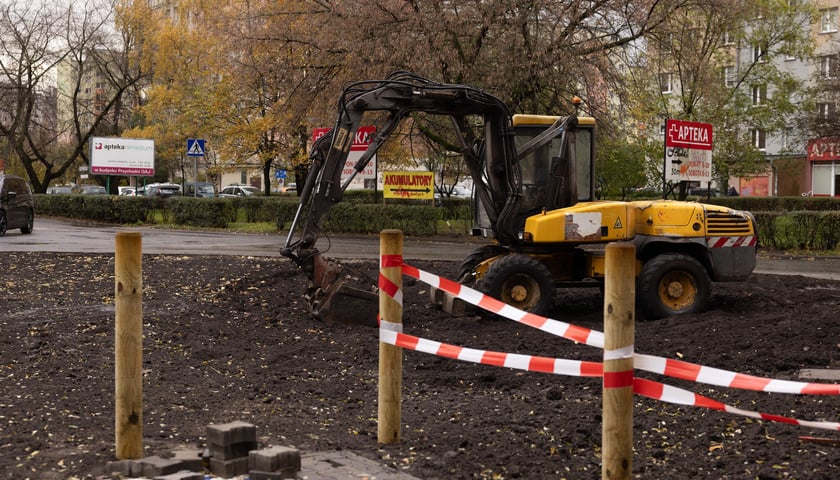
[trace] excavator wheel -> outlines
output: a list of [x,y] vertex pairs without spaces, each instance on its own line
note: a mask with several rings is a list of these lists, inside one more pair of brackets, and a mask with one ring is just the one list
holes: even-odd
[[637,301],[641,310],[651,319],[683,314],[697,313],[705,309],[711,295],[711,281],[707,271],[700,262],[688,255],[671,253],[657,256],[646,263],[637,279]]
[[547,267],[537,259],[526,255],[516,254],[509,254],[492,263],[480,282],[481,291],[505,303],[525,311],[541,315],[547,315],[551,310],[554,304],[556,289],[553,276]]
[[475,281],[474,271],[478,265],[488,259],[507,252],[505,248],[497,245],[486,245],[478,248],[469,254],[460,264],[457,277],[457,282],[467,285],[473,285]]

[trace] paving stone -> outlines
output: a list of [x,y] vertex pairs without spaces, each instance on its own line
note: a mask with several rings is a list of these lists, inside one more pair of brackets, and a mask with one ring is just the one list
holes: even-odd
[[128,477],[142,475],[141,469],[138,468],[134,460],[119,460],[117,461],[111,461],[106,464],[106,471],[109,475],[115,473]]
[[167,475],[154,477],[153,480],[204,480],[204,475],[203,473],[185,470],[183,470],[178,472]]
[[270,472],[254,470],[249,470],[248,475],[250,480],[277,480],[296,479],[296,471],[274,471]]
[[300,471],[301,465],[301,460],[300,451],[294,448],[283,446],[277,446],[260,450],[254,450],[249,453],[249,470],[268,472],[283,471],[291,471],[295,472]]
[[221,460],[211,457],[210,460],[210,470],[213,474],[224,477],[231,477],[248,473],[248,456],[229,460]]
[[198,472],[203,471],[205,465],[203,457],[204,450],[200,449],[182,448],[173,451],[173,455],[172,459],[181,463],[183,470],[195,471]]
[[256,442],[256,427],[252,424],[240,421],[235,421],[224,424],[215,424],[207,426],[207,439],[208,443],[223,446],[247,442]]
[[297,478],[304,480],[375,480],[418,480],[417,478],[388,466],[379,463],[348,451],[337,451],[333,452],[315,452],[302,455],[302,467]]
[[141,468],[142,476],[149,477],[153,477],[175,473],[183,469],[180,462],[156,456],[150,456],[136,461]]
[[255,442],[246,442],[224,445],[210,444],[209,449],[210,457],[222,460],[231,460],[243,457],[247,458],[250,452],[258,449],[258,444]]

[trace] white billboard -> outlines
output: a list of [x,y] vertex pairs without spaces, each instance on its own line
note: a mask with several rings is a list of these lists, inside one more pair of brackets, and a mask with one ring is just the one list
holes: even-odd
[[154,140],[111,137],[92,137],[90,143],[90,149],[91,173],[102,175],[146,176],[154,176]]

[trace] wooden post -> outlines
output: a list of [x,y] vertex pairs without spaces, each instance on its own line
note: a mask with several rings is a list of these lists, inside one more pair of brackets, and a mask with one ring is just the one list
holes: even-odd
[[121,232],[116,234],[115,251],[115,415],[116,457],[121,460],[143,458],[142,432],[143,418],[142,389],[142,245],[141,234],[136,232]]
[[[379,347],[378,427],[378,443],[388,444],[400,441],[402,360],[402,349],[393,345],[380,342]],[[403,250],[403,233],[398,230],[383,230],[380,235],[380,282],[390,282],[394,291],[402,292],[402,270],[401,266]],[[402,304],[380,288],[379,305],[380,321],[389,323],[391,327],[401,330],[403,308]]]
[[613,243],[606,246],[604,321],[604,353],[602,453],[602,480],[630,480],[632,471],[633,429],[633,372],[635,293],[635,247],[628,243]]

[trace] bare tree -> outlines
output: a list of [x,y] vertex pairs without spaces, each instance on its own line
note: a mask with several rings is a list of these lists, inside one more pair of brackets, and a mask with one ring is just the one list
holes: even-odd
[[114,39],[112,5],[92,2],[62,7],[48,0],[35,2],[15,0],[4,5],[0,14],[0,85],[3,97],[0,130],[14,164],[25,171],[36,192],[44,192],[53,180],[63,177],[71,167],[87,161],[86,147],[91,136],[101,134],[117,134],[124,125],[121,120],[126,116],[123,104],[127,90],[136,85],[143,75],[129,57],[135,37],[125,29],[122,39]]

